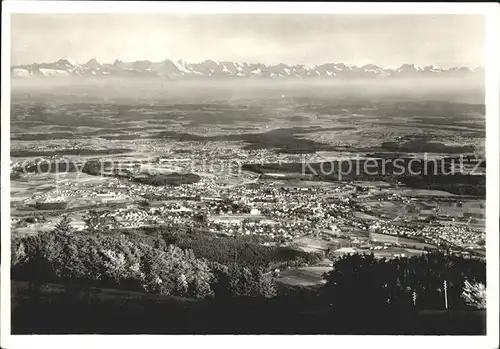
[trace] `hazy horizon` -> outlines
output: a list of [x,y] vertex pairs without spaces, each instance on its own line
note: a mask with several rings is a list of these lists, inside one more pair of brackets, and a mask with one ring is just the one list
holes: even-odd
[[64,78],[52,78],[12,79],[11,84],[12,98],[25,97],[36,99],[37,94],[50,94],[62,97],[89,98],[108,99],[111,103],[114,98],[140,99],[156,103],[162,101],[167,102],[170,98],[187,100],[200,97],[215,100],[247,98],[258,95],[262,98],[279,98],[283,95],[287,98],[310,96],[317,98],[329,98],[394,99],[439,100],[460,103],[484,104],[484,80],[475,78],[421,78],[401,79],[390,81],[365,80],[340,81],[325,79],[301,80],[286,79],[282,80],[249,79],[235,80],[216,79],[198,80],[166,80],[155,78],[104,77],[97,79],[90,77],[77,77],[72,79]]

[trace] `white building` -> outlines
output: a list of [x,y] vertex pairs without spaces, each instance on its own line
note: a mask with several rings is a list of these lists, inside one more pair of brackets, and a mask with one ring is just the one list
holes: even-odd
[[259,209],[253,208],[252,210],[251,208],[250,214],[253,215],[260,215],[261,213]]

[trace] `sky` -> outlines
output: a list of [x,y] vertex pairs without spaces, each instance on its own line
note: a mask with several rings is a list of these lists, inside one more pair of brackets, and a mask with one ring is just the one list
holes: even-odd
[[271,64],[281,63],[314,65],[332,62],[340,62],[353,65],[376,64],[383,67],[397,67],[406,62],[423,66],[433,64],[443,68],[463,65],[472,67],[484,65],[484,17],[477,15],[361,15],[337,14],[316,15],[298,14],[77,14],[13,14],[11,18],[11,65],[57,61],[60,57],[70,59],[76,63],[84,63],[93,57],[104,63],[111,63],[118,59],[123,61],[146,60],[155,61],[182,59],[191,63],[211,59],[219,61],[232,61]]

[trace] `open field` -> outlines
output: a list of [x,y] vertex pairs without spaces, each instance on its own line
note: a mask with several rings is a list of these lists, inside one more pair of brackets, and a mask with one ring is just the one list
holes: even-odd
[[322,275],[332,270],[332,267],[322,266],[313,266],[309,267],[304,267],[287,270],[280,272],[280,276],[275,280],[279,283],[286,284],[292,286],[315,286],[323,284],[324,282]]
[[331,247],[336,246],[336,244],[335,243],[330,241],[326,241],[322,239],[304,236],[293,241],[295,245],[302,250],[308,252],[322,251],[326,251]]

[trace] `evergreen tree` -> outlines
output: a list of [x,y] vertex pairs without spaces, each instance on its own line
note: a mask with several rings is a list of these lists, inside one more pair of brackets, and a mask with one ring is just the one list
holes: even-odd
[[61,220],[58,221],[55,226],[54,231],[54,232],[62,234],[68,234],[74,231],[73,227],[71,225],[71,219],[68,215],[64,215]]
[[482,283],[470,283],[467,279],[464,283],[462,294],[462,297],[467,305],[473,307],[477,309],[486,309],[486,286]]

